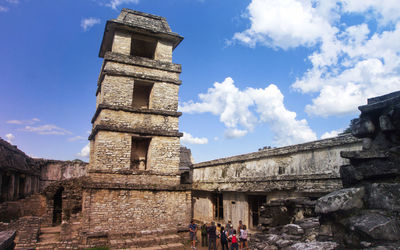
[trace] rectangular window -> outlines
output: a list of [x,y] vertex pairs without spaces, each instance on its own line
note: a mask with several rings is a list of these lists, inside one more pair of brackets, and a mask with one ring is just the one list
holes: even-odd
[[134,82],[133,98],[132,101],[132,106],[135,108],[140,108],[147,109],[149,108],[151,91],[153,87],[153,83],[144,81],[136,80]]
[[146,138],[134,137],[132,138],[131,157],[131,169],[140,170],[147,170],[148,168],[147,163],[147,159],[148,149],[150,144],[151,138]]
[[155,52],[157,44],[157,40],[156,40],[149,38],[136,35],[131,39],[131,55],[134,56],[149,58],[150,59],[154,59]]

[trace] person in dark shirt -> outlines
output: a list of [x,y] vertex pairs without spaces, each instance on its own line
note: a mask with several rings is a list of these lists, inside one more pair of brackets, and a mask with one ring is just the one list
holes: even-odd
[[211,226],[207,227],[207,231],[209,242],[208,249],[211,250],[211,245],[214,250],[217,250],[216,245],[216,229],[215,222],[211,222]]
[[197,237],[196,238],[197,229],[197,225],[193,222],[195,221],[191,220],[191,224],[189,226],[190,239],[192,242],[192,249],[196,249],[196,243]]
[[208,247],[208,242],[207,229],[207,225],[205,222],[201,227],[201,245],[204,247]]
[[229,250],[228,243],[228,234],[224,227],[221,227],[221,235],[220,237],[222,250]]

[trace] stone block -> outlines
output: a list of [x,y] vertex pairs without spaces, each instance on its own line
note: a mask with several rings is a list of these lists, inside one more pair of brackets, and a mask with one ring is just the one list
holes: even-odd
[[371,185],[370,184],[369,189],[367,200],[368,208],[373,209],[379,209],[390,210],[400,212],[400,184],[396,183],[375,183]]
[[377,211],[370,210],[366,210],[361,213],[352,217],[345,219],[345,225],[353,231],[358,231],[363,233],[360,235],[367,235],[367,238],[365,240],[373,239],[378,240],[388,240],[392,241],[396,240],[400,240],[400,225],[399,220],[390,214]]
[[300,225],[294,224],[288,224],[283,227],[283,232],[285,232],[292,235],[300,235],[304,234],[304,229],[299,226]]
[[292,245],[289,247],[285,248],[285,250],[302,250],[306,249],[311,250],[330,250],[337,249],[338,245],[337,243],[333,242],[312,242],[308,243],[296,243]]
[[361,188],[349,188],[336,191],[322,197],[318,199],[315,209],[315,212],[324,214],[329,213],[340,211],[345,211],[358,208],[362,208],[364,204],[363,203],[363,198],[365,194],[365,190],[362,186]]

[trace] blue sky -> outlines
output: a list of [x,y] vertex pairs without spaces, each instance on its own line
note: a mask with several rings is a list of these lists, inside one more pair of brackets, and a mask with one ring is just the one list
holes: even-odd
[[74,1],[0,0],[0,26],[1,30],[0,51],[0,137],[10,141],[31,156],[64,160],[79,158],[87,161],[85,148],[95,108],[95,94],[97,79],[102,61],[98,54],[106,20],[117,17],[121,8],[125,7],[166,17],[173,31],[186,38],[174,51],[173,61],[182,65],[180,100],[180,110],[184,113],[180,119],[180,131],[185,133],[180,142],[191,149],[196,162],[256,151],[263,146],[283,146],[333,136],[347,127],[351,119],[358,116],[357,106],[367,103],[365,98],[400,90],[400,6],[397,0],[323,0],[217,0],[86,0]]

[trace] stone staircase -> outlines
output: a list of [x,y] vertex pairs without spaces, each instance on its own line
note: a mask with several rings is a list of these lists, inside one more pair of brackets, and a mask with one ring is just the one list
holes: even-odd
[[117,240],[110,240],[110,249],[135,249],[152,250],[163,249],[176,250],[180,250],[185,249],[183,242],[182,244],[183,239],[179,235],[175,234],[169,234],[167,235],[153,235],[143,236],[136,238],[132,238]]

